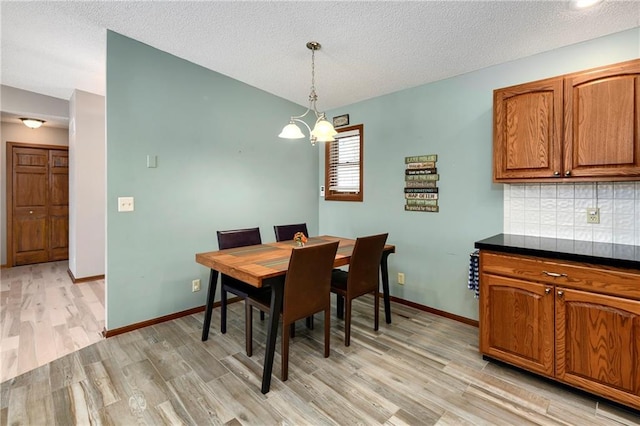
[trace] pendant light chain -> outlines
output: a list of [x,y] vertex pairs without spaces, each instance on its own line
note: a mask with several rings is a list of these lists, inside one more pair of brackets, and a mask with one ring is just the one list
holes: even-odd
[[317,95],[315,89],[315,50],[317,49],[311,49],[312,51],[312,67],[311,74],[312,78],[311,87],[311,91],[309,96],[309,100],[313,105],[313,109],[317,112],[315,105],[315,104],[317,100]]

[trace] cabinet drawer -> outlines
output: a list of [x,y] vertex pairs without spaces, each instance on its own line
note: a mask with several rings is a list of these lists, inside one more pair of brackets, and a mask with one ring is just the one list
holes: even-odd
[[561,285],[566,287],[640,300],[640,270],[622,269],[599,265],[582,263],[560,260],[505,254],[481,250],[480,255],[480,265],[482,272],[554,285]]

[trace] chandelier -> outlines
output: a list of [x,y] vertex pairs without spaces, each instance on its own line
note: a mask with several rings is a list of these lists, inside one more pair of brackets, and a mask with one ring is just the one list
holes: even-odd
[[[288,125],[285,126],[279,136],[280,138],[291,139],[300,139],[305,137],[300,128],[296,123],[301,123],[309,130],[309,138],[312,145],[315,145],[317,141],[324,142],[335,141],[334,137],[337,133],[332,124],[326,120],[325,113],[317,110],[316,104],[318,97],[315,90],[315,52],[321,48],[320,42],[311,41],[306,44],[307,48],[311,50],[312,54],[311,71],[311,90],[309,96],[309,106],[305,112],[298,116],[292,116]],[[302,119],[312,111],[315,113],[316,121],[313,129]]]

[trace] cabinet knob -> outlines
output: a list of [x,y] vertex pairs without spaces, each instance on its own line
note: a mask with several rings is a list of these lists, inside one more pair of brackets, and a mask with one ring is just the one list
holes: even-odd
[[560,289],[557,293],[559,297],[562,297],[564,295],[564,291],[561,290]]
[[545,295],[546,295],[550,294],[551,290],[551,289],[547,287],[546,289],[545,287]]
[[29,214],[33,214],[33,211],[29,211]]
[[570,176],[571,175],[571,171],[567,170],[565,173],[565,176]]
[[560,176],[560,172],[558,171],[556,171],[552,174],[555,176]]

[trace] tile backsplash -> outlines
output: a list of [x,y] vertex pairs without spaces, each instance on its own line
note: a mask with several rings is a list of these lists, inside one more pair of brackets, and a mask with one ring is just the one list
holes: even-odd
[[[504,184],[504,232],[512,234],[567,239],[634,245],[640,245],[640,182],[596,182],[598,183],[539,184]],[[600,211],[600,224],[587,223],[587,208],[598,207]]]

